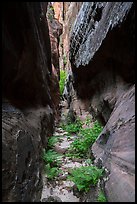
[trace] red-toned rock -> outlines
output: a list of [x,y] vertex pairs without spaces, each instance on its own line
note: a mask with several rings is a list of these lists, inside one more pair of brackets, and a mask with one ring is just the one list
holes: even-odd
[[59,58],[59,44],[60,36],[62,33],[63,26],[62,25],[55,17],[55,13],[53,7],[51,3],[48,3],[47,14],[48,24],[49,28],[49,32],[51,47],[51,53],[52,71],[52,76],[51,91],[51,95],[54,106],[54,109],[56,121],[59,121],[59,106],[60,98],[59,83],[60,75]]

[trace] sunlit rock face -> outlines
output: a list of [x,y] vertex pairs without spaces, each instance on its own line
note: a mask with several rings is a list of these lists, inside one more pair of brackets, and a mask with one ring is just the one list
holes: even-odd
[[46,17],[47,3],[31,2],[22,2],[18,3],[13,2],[3,3],[2,14],[2,75],[2,93],[3,97],[2,110],[2,202],[35,202],[40,201],[42,189],[42,173],[43,169],[42,156],[42,151],[47,145],[47,138],[52,135],[54,126],[54,106],[51,94],[52,73],[50,40],[49,35],[49,31]]
[[55,18],[61,23],[62,23],[63,11],[63,3],[65,2],[53,2],[52,5],[54,9],[55,14]]
[[60,37],[59,54],[60,52],[60,65],[61,69],[71,70],[70,69],[71,65],[70,67],[69,56],[69,42],[71,30],[73,27],[74,22],[77,15],[80,9],[83,2],[55,2],[54,1],[53,6],[55,13],[55,18],[59,20],[59,21],[63,26],[63,31],[61,36]]
[[92,148],[97,163],[98,158],[101,158],[103,166],[107,167],[109,172],[110,172],[108,180],[105,182],[104,187],[109,202],[135,202],[135,119],[135,89],[134,85],[135,81],[135,13],[134,4],[131,2],[84,2],[75,21],[71,34],[70,43],[70,58],[73,76],[73,86],[77,94],[78,99],[88,101],[87,105],[92,115],[96,118],[104,125],[104,129],[95,143]]

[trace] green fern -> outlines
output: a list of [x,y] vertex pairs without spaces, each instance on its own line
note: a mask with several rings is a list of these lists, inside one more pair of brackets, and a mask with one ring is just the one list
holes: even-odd
[[59,154],[53,150],[48,150],[48,151],[43,153],[43,159],[47,165],[48,163],[53,166],[58,166],[61,162],[62,155],[60,154]]
[[68,176],[68,180],[69,180],[73,181],[76,185],[79,191],[83,191],[88,192],[90,188],[91,185],[95,186],[97,183],[99,179],[102,175],[103,171],[102,169],[99,169],[95,166],[84,166],[77,168],[73,169],[70,173],[71,175]]
[[107,200],[103,192],[101,190],[98,195],[97,201],[100,202],[107,202]]
[[70,155],[72,155],[76,157],[87,157],[87,156],[89,149],[91,146],[96,140],[103,128],[96,120],[93,127],[94,128],[86,128],[84,129],[80,128],[79,131],[79,137],[74,140],[75,141],[71,143],[69,150]]
[[52,148],[59,140],[59,137],[53,136],[49,138],[48,141],[48,148]]
[[69,133],[69,134],[74,133],[78,133],[82,128],[82,124],[84,124],[80,121],[81,120],[77,118],[75,122],[73,123],[63,124],[62,123],[61,128]]
[[45,172],[47,176],[48,179],[51,180],[58,176],[59,174],[59,173],[63,172],[59,169],[57,168],[59,167],[51,167],[50,164],[47,164],[45,167]]

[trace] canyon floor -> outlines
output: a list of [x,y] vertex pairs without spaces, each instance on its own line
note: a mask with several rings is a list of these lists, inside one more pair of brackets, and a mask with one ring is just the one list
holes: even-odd
[[[85,159],[77,158],[71,158],[66,156],[67,150],[69,149],[70,145],[78,136],[75,134],[71,134],[66,131],[65,131],[60,127],[56,127],[54,134],[55,137],[60,137],[59,142],[56,143],[53,148],[56,152],[62,154],[61,163],[60,167],[58,168],[62,171],[61,172],[58,177],[50,181],[49,179],[48,181],[46,174],[43,177],[43,181],[44,185],[41,198],[41,202],[80,202],[79,192],[76,190],[77,193],[74,193],[75,189],[75,184],[73,181],[69,181],[67,178],[67,177],[69,174],[70,170],[76,167],[84,166],[88,166],[89,165],[86,161]],[[67,114],[62,114],[61,121],[63,120],[64,121],[65,120],[64,115],[66,115]],[[65,109],[62,109],[62,113],[65,113],[69,110]],[[73,194],[77,194],[77,196],[75,195]]]

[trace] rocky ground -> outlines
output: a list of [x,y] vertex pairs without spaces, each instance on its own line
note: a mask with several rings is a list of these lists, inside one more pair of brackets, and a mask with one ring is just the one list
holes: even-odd
[[[70,169],[77,167],[89,165],[90,164],[87,164],[85,159],[79,158],[71,158],[66,156],[66,154],[69,148],[71,143],[78,137],[76,134],[71,134],[66,131],[64,131],[58,124],[55,130],[54,135],[54,136],[60,138],[53,148],[57,153],[62,154],[60,169],[62,173],[60,173],[58,177],[57,177],[53,180],[49,181],[46,175],[43,176],[43,181],[44,185],[41,198],[41,202],[80,202],[81,200],[80,195],[74,183],[74,182],[68,180],[67,177],[70,171]],[[64,122],[66,121],[66,117],[68,113],[69,109],[68,110],[66,101],[62,101],[61,104],[62,107],[61,112],[61,121],[59,122]],[[84,121],[87,115],[85,112],[79,120]],[[83,126],[84,129],[87,126]],[[91,122],[91,126],[93,125]]]
[[69,157],[65,156],[65,154],[69,147],[76,137],[76,135],[68,136],[67,137],[68,133],[66,132],[61,128],[56,128],[56,133],[55,131],[54,136],[64,136],[61,138],[61,142],[57,143],[54,147],[54,150],[59,153],[63,154],[63,156],[61,160],[61,165],[60,169],[61,169],[63,173],[60,174],[55,180],[51,182],[47,181],[46,174],[44,179],[45,181],[45,182],[42,194],[41,201],[44,202],[79,202],[79,198],[77,197],[73,194],[74,182],[67,180],[67,175],[69,174],[69,170],[72,168],[76,167],[85,166],[86,164],[86,162],[82,159],[70,159]]

